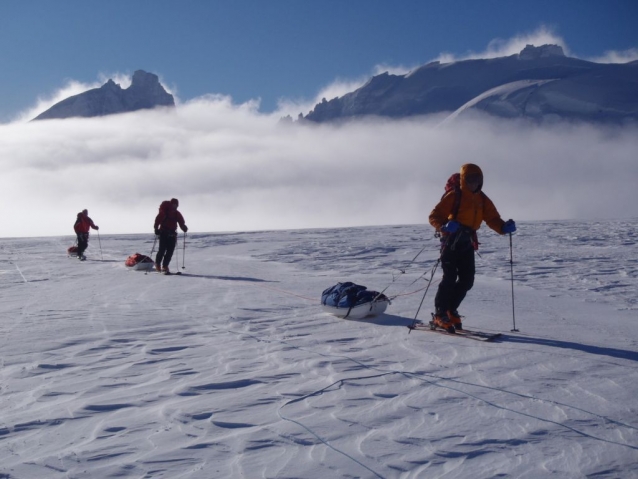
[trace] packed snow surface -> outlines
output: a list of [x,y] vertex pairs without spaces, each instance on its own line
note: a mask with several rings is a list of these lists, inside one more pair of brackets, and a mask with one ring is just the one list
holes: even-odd
[[[512,239],[515,312],[513,316],[509,237],[480,230],[481,257],[477,257],[477,279],[460,311],[466,328],[503,333],[498,341],[487,343],[425,331],[409,331],[439,254],[428,225],[188,235],[185,250],[182,236],[171,266],[183,276],[128,271],[123,262],[132,253],[151,253],[153,235],[92,236],[85,263],[65,255],[73,237],[0,239],[0,352],[1,358],[0,477],[13,479],[102,478],[481,478],[504,477],[531,478],[638,478],[638,221],[628,221],[522,223]],[[340,281],[355,281],[395,298],[384,316],[366,320],[343,320],[320,311],[320,292]],[[440,273],[437,269],[418,317],[427,321]]]

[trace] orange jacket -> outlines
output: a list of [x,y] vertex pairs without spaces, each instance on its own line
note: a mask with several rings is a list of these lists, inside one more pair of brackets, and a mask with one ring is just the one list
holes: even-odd
[[[438,231],[450,220],[455,219],[462,225],[476,231],[484,220],[488,226],[499,234],[503,234],[502,230],[504,222],[493,203],[481,190],[483,182],[482,170],[475,164],[466,164],[461,167],[461,198],[457,216],[453,219],[453,211],[456,195],[455,191],[448,192],[435,207],[430,214],[429,219],[430,224]],[[472,192],[466,183],[466,179],[468,175],[480,176],[480,183],[476,192]]]
[[74,225],[74,229],[76,233],[88,233],[90,228],[99,229],[95,225],[93,221],[88,215],[83,212],[81,212],[76,215],[78,216]]

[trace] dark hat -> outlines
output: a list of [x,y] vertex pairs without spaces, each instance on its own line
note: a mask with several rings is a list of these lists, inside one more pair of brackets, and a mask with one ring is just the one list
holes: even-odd
[[82,212],[83,214],[88,215],[88,211],[87,209],[83,209]]
[[177,207],[179,206],[179,202],[178,199],[174,198],[173,198],[169,201]]

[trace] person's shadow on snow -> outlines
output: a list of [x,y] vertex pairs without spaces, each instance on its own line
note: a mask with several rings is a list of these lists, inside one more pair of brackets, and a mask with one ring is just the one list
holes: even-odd
[[[634,351],[579,343],[571,341],[549,338],[536,337],[528,335],[518,335],[502,333],[499,337],[490,342],[495,343],[510,343],[534,346],[533,345],[557,348],[567,350],[579,351],[591,354],[634,361],[638,361],[638,351]],[[413,324],[414,319],[395,315],[383,314],[376,317],[357,319],[349,319],[352,321],[364,322],[382,326],[398,326],[407,327]]]
[[543,338],[525,335],[526,336],[516,335],[504,334],[499,338],[499,342],[507,342],[526,345],[537,345],[564,349],[568,349],[602,356],[606,356],[614,358],[626,359],[634,361],[638,361],[638,351],[625,350],[621,349],[591,345],[557,339]]
[[257,282],[272,283],[278,281],[267,280],[258,278],[230,276],[212,275],[193,274],[191,273],[182,272],[180,275],[186,277],[190,277],[210,279],[229,281]]
[[378,316],[371,317],[358,319],[345,318],[351,321],[363,322],[364,323],[369,323],[382,326],[403,326],[407,327],[413,324],[414,319],[407,318],[400,316],[388,314],[385,313]]

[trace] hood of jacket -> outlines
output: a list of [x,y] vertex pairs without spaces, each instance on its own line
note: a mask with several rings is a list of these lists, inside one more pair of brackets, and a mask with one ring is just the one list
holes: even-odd
[[462,165],[460,172],[460,177],[461,189],[469,190],[467,183],[467,178],[475,176],[479,177],[479,188],[473,193],[477,193],[482,190],[483,182],[483,175],[482,171],[478,165],[472,164],[471,163]]

